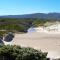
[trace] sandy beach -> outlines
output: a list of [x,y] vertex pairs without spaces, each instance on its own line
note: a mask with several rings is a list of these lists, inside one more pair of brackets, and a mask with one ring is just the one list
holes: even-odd
[[32,33],[20,34],[15,34],[15,37],[11,43],[11,44],[16,45],[18,45],[26,47],[32,47],[36,49],[39,49],[40,51],[40,49],[44,52],[48,52],[48,57],[55,58],[60,58],[60,34],[58,33],[52,33],[38,32],[34,32],[36,33]]

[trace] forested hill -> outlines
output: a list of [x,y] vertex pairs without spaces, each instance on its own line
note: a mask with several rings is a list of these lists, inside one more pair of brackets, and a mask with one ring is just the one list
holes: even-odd
[[60,13],[47,13],[49,14],[43,13],[33,13],[35,14],[30,14],[18,15],[10,15],[0,16],[0,18],[35,18],[48,19],[55,19],[60,20]]

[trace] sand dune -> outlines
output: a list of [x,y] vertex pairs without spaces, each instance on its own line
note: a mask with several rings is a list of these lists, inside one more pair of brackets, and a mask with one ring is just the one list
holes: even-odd
[[37,31],[36,33],[32,33],[22,34],[15,34],[15,37],[12,42],[13,45],[18,45],[26,47],[32,47],[38,49],[40,49],[45,52],[48,52],[48,57],[55,58],[60,58],[60,34],[56,33],[57,34],[50,33],[50,34],[42,32],[38,33]]
[[55,58],[60,58],[60,24],[57,25],[59,26],[54,25],[46,27],[47,28],[39,27],[35,28],[31,28],[27,31],[29,32],[25,34],[15,34],[15,38],[10,42],[9,43],[4,41],[5,44],[9,44],[12,45],[10,44],[14,45],[18,45],[26,47],[32,47],[36,49],[39,49],[40,51],[40,49],[44,52],[48,52],[48,56],[46,57]]

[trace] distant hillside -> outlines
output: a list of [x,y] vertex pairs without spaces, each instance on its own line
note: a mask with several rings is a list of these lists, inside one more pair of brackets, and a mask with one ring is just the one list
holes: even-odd
[[33,14],[29,14],[19,15],[12,15],[0,16],[0,18],[36,18],[49,19],[55,19],[60,20],[60,13],[47,13],[49,14],[41,13],[37,13]]

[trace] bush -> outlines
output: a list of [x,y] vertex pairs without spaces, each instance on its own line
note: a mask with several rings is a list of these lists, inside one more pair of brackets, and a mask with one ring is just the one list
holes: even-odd
[[11,32],[10,32],[5,36],[4,41],[5,41],[9,42],[13,40],[14,36],[15,35]]
[[47,53],[44,53],[35,49],[27,47],[28,48],[17,46],[12,46],[6,45],[8,46],[1,46],[0,49],[0,58],[3,58],[1,59],[5,58],[4,59],[7,58],[7,60],[11,59],[12,60],[47,60],[46,55],[47,57]]

